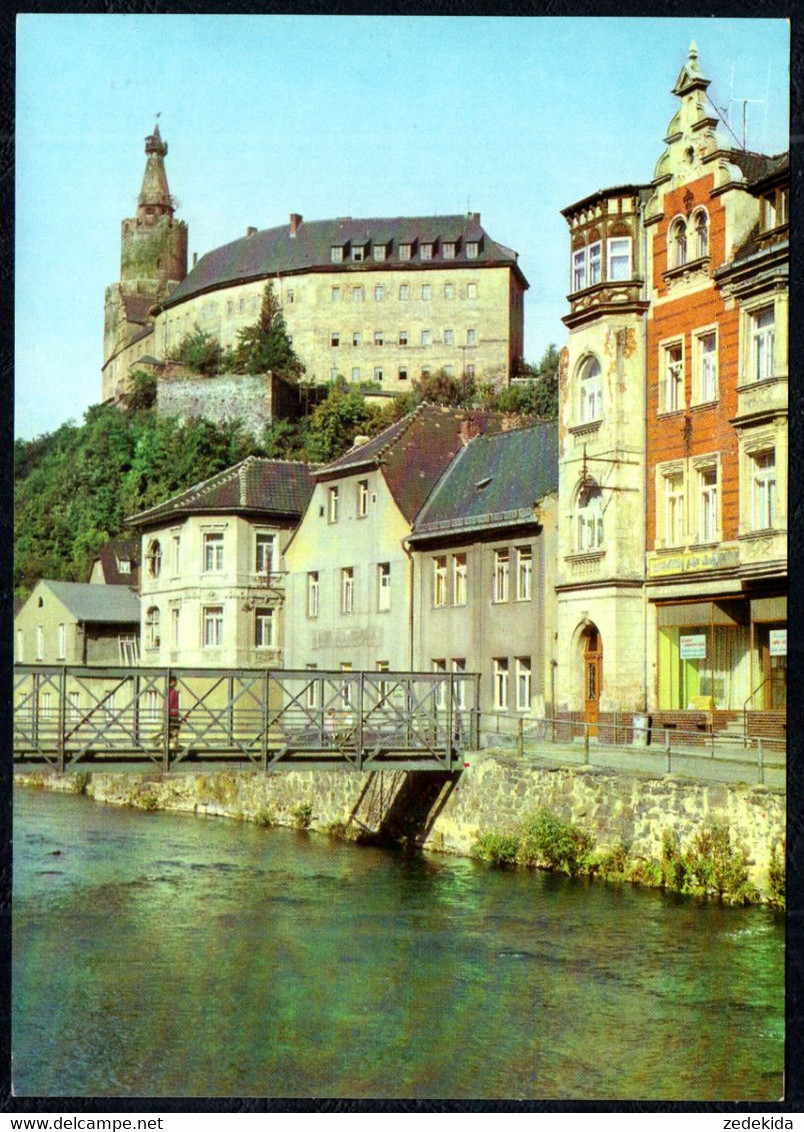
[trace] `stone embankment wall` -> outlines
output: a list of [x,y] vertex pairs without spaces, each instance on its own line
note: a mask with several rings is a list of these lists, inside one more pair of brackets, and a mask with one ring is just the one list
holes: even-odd
[[210,377],[172,375],[159,380],[157,390],[157,411],[160,416],[169,416],[185,419],[205,418],[220,424],[240,419],[247,431],[256,436],[275,418],[293,418],[299,413],[295,391],[278,379],[268,375],[225,375]]
[[96,770],[58,775],[34,770],[14,776],[18,784],[72,792],[78,787],[89,796],[106,803],[219,816],[282,825],[307,825],[311,830],[336,831],[356,839],[403,841],[440,852],[467,856],[479,832],[512,829],[527,815],[542,806],[593,833],[597,848],[605,850],[622,840],[629,844],[632,857],[659,861],[664,830],[674,829],[683,849],[705,825],[727,825],[734,843],[744,849],[749,861],[749,878],[764,895],[768,890],[768,865],[772,847],[781,848],[785,835],[785,795],[762,786],[707,784],[669,776],[621,775],[586,767],[536,768],[519,765],[502,754],[473,755],[471,765],[459,775],[418,772],[289,771],[267,775],[243,771],[130,773]]

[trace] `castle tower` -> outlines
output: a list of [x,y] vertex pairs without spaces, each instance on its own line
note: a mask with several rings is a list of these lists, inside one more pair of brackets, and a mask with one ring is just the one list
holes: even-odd
[[128,293],[145,293],[160,297],[174,288],[187,275],[187,231],[184,222],[174,220],[174,203],[169,191],[164,159],[168,151],[167,143],[162,141],[157,123],[153,133],[145,139],[146,166],[137,205],[137,216],[122,221],[121,258],[121,284]]
[[153,322],[149,311],[156,302],[167,297],[187,275],[187,225],[174,217],[176,204],[170,194],[164,162],[169,146],[161,139],[158,123],[145,141],[146,164],[135,216],[122,220],[120,281],[106,288],[104,330],[103,399],[119,398],[128,388],[130,370],[140,357],[152,354]]

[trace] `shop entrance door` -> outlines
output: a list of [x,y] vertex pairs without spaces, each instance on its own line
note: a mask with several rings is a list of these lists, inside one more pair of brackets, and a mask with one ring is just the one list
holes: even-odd
[[589,726],[589,736],[596,736],[598,732],[600,690],[602,686],[602,645],[598,630],[593,627],[586,632],[585,637],[584,662],[584,697],[585,721]]
[[784,711],[786,707],[787,665],[785,625],[757,625],[760,662],[760,675],[763,682],[757,705],[764,710]]

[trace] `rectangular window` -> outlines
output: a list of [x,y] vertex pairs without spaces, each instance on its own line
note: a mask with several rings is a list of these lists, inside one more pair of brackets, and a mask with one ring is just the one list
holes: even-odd
[[493,599],[495,603],[507,602],[509,597],[509,553],[507,549],[494,551],[494,595]]
[[466,671],[466,662],[465,658],[453,658],[452,662],[453,682],[454,706],[459,710],[466,710],[466,681],[459,676]]
[[399,245],[399,254],[400,260],[406,261],[411,259],[412,249],[412,245],[408,243],[404,243]]
[[701,403],[715,401],[718,395],[718,350],[717,333],[713,330],[700,335],[696,339],[698,357],[697,373],[698,399]]
[[473,327],[467,330],[466,335],[466,342],[467,346],[474,346],[476,343],[476,331]]
[[717,465],[698,469],[699,506],[698,527],[698,542],[713,542],[717,540],[718,534],[718,504]]
[[206,648],[221,647],[223,642],[223,606],[205,606],[203,610],[203,630],[202,645]]
[[518,657],[516,661],[516,705],[518,711],[529,711],[531,704],[531,694],[532,684],[531,657]]
[[398,343],[400,347],[408,347],[408,330],[399,330]]
[[444,288],[444,298],[451,301],[454,297],[454,285],[451,283],[445,283]]
[[180,607],[171,607],[171,648],[175,649],[178,648],[179,642]]
[[753,464],[752,487],[752,525],[755,530],[774,528],[776,519],[776,474],[775,451],[770,450],[753,455],[752,460]]
[[469,259],[477,258],[479,251],[479,243],[476,241],[467,241],[466,246],[466,257]]
[[475,378],[475,364],[467,364],[464,369],[465,376],[468,378]]
[[494,706],[497,711],[507,710],[508,704],[509,666],[507,658],[494,658],[493,663]]
[[285,293],[285,302],[288,304],[293,304],[295,301],[295,294],[294,290],[289,288]]
[[352,258],[353,262],[363,262],[365,254],[365,250],[363,246],[354,246],[352,250]]
[[339,263],[343,261],[343,246],[331,246],[331,262],[335,263]]
[[398,380],[408,380],[408,369],[405,365],[405,367],[399,367],[398,374]]
[[429,378],[431,371],[429,366],[420,366],[420,378]]
[[[389,694],[390,681],[382,680],[378,682],[378,707],[385,703]],[[376,671],[380,673],[388,673],[390,666],[388,661],[381,660],[376,662]]]
[[455,258],[456,248],[454,242],[442,242],[442,257],[446,260],[451,260]]
[[[307,709],[313,709],[318,707],[319,700],[318,693],[318,681],[311,678],[305,689],[305,700]],[[315,664],[306,664],[307,671],[312,672],[316,671],[317,667]]]
[[[446,705],[445,688],[446,681],[439,681],[434,684],[434,705],[437,710],[444,710]],[[447,675],[446,659],[438,659],[431,660],[431,665],[433,673],[440,675]]]
[[454,331],[451,329],[444,329],[444,346],[454,346]]
[[314,618],[318,617],[319,611],[319,573],[315,571],[307,573],[307,617]]
[[517,601],[526,601],[531,599],[532,571],[532,551],[530,547],[517,547],[516,551],[517,559]]
[[273,647],[275,643],[274,636],[274,612],[273,608],[267,607],[255,609],[255,646],[258,648],[268,648]]
[[421,344],[424,348],[431,345],[431,330],[421,330]]
[[384,342],[384,336],[382,330],[375,330],[374,335],[374,346],[383,346]]
[[363,302],[364,296],[364,288],[361,286],[355,286],[352,291],[352,298],[353,302],[358,303]]
[[463,554],[457,554],[453,556],[453,599],[455,605],[465,605],[467,602],[467,557],[465,553]]
[[66,655],[66,627],[64,623],[60,623],[58,626],[57,635],[57,659],[64,659]]
[[666,545],[671,546],[682,545],[685,540],[684,501],[684,477],[682,472],[674,472],[664,477],[665,508],[665,535]]
[[354,567],[341,568],[341,612],[344,614],[352,614],[354,611]]
[[357,484],[357,514],[359,518],[366,517],[368,504],[368,479],[360,479]]
[[384,612],[390,610],[391,580],[391,570],[390,563],[379,563],[377,569],[377,584],[378,588],[377,597],[377,605],[378,611]]
[[477,282],[469,282],[467,285],[467,299],[477,299]]
[[608,261],[607,270],[607,277],[609,281],[619,281],[631,279],[631,237],[619,238],[609,239],[607,246]]
[[421,291],[421,296],[422,300],[427,301],[431,300],[431,284],[423,284]]
[[373,248],[373,258],[375,262],[383,262],[386,258],[386,245],[382,244],[375,244]]
[[437,607],[445,606],[447,601],[447,591],[446,576],[447,562],[446,557],[440,556],[433,559],[433,604]]
[[18,663],[24,663],[24,634],[21,629],[17,629],[16,637],[17,645],[17,652],[16,659]]
[[399,300],[405,301],[409,299],[409,284],[400,284],[399,289]]
[[256,546],[255,569],[258,574],[270,575],[274,569],[275,535],[264,533],[258,533],[256,536]]
[[129,559],[124,558],[122,559],[118,559],[117,563],[118,569],[121,574],[131,574],[131,563]]
[[338,521],[339,507],[339,490],[337,486],[333,486],[328,489],[328,503],[327,518],[329,523],[334,523]]
[[353,347],[358,347],[362,346],[362,332],[358,331],[354,331],[352,337],[352,343]]
[[351,375],[352,381],[356,383],[361,380],[361,371],[360,367],[352,367],[351,371]]
[[78,722],[80,717],[79,696],[79,691],[70,691],[68,694],[69,707],[68,712],[68,720],[72,723]]
[[750,380],[759,381],[772,377],[774,373],[774,356],[775,328],[774,307],[770,305],[750,314]]
[[599,241],[590,245],[588,249],[588,285],[592,286],[602,281],[602,246]]
[[374,366],[374,380],[377,382],[382,382],[384,374],[383,371],[383,367],[379,366]]
[[340,343],[340,336],[339,332],[332,331],[330,335],[330,346],[334,348],[339,347]]
[[454,378],[454,366],[448,365],[443,367],[443,371],[445,376],[449,378]]
[[[352,682],[348,677],[341,680],[341,702],[343,710],[350,710],[352,706]],[[342,673],[351,673],[353,667],[351,662],[341,662],[340,668]]]
[[238,312],[241,314],[245,313],[245,296],[240,296],[238,300]]
[[586,288],[586,248],[581,248],[572,253],[572,284],[571,288],[573,292]]
[[684,407],[684,380],[683,345],[680,341],[663,347],[662,351],[659,394],[659,412],[666,413],[681,411]]
[[331,291],[331,300],[334,302],[340,301],[341,297],[341,286],[332,286]]
[[173,552],[173,568],[174,576],[180,576],[181,558],[180,550],[181,544],[181,539],[179,535],[174,535],[172,538]]
[[423,261],[428,261],[432,259],[433,255],[433,247],[432,243],[422,243],[420,246],[420,259]]
[[376,285],[374,288],[374,297],[375,301],[384,301],[384,287],[381,285]]
[[220,572],[223,568],[223,558],[224,542],[222,533],[206,533],[203,537],[203,552],[204,572]]
[[[50,691],[44,691],[41,693],[40,706],[40,715],[42,719],[47,719],[51,717],[52,711],[52,696]],[[105,708],[107,709],[107,714],[114,710],[114,705],[112,696],[107,695],[103,702]]]
[[579,381],[579,422],[583,424],[600,420],[602,416],[602,374],[600,366],[595,359],[591,359],[584,364]]

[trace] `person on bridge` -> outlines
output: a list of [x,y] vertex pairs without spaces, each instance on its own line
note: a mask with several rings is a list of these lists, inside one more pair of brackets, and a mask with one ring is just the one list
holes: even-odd
[[171,676],[169,680],[168,701],[168,738],[169,746],[178,752],[179,733],[181,722],[179,693],[177,687],[177,680],[175,676]]

